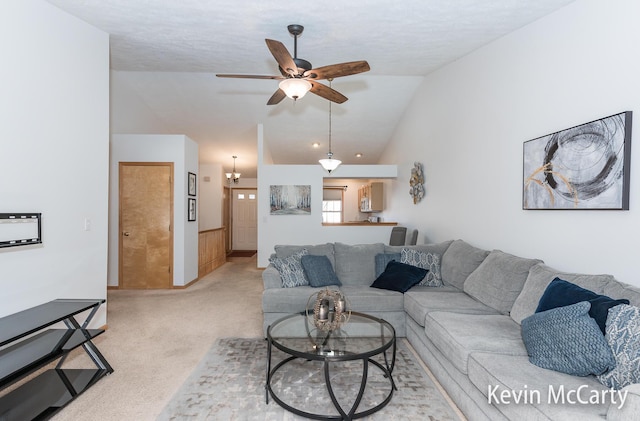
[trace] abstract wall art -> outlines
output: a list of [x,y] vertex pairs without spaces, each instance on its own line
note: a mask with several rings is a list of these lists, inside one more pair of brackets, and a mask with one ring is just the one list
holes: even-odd
[[574,209],[629,210],[629,191],[632,111],[627,111],[524,142],[523,153],[523,209],[529,210],[552,209]]
[[311,199],[311,185],[270,185],[270,215],[309,215],[311,211],[310,203]]

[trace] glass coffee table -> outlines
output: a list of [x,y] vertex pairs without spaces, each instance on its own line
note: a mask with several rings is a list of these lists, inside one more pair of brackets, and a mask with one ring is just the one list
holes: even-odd
[[[291,412],[308,418],[326,420],[349,420],[364,417],[378,411],[389,403],[396,387],[392,377],[396,353],[396,337],[394,327],[385,320],[359,312],[351,312],[348,322],[333,331],[325,332],[315,327],[311,317],[312,309],[281,318],[268,327],[267,333],[268,347],[266,381],[266,402],[269,403],[269,396],[282,407]],[[283,352],[285,357],[272,367],[272,358],[276,358],[273,347]],[[306,396],[283,396],[296,389],[305,389]],[[328,392],[329,397],[323,405],[322,396]],[[280,380],[284,376],[288,376],[285,387]],[[360,408],[365,394],[368,402]],[[317,379],[314,390],[312,378]],[[336,411],[330,410],[331,403]],[[371,400],[368,395],[375,395]],[[318,401],[314,408],[313,401]]]

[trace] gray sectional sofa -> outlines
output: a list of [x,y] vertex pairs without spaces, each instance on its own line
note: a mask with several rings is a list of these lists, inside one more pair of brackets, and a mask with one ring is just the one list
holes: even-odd
[[[599,294],[628,299],[633,306],[640,306],[640,289],[621,283],[609,275],[591,275],[561,272],[546,265],[541,260],[520,257],[498,250],[482,250],[462,240],[434,244],[409,246],[390,246],[382,244],[350,245],[340,243],[300,246],[276,246],[273,257],[284,259],[305,248],[310,255],[326,255],[342,284],[339,288],[348,299],[352,310],[364,312],[387,320],[394,326],[398,337],[406,337],[425,363],[469,420],[640,420],[640,384],[632,384],[615,392],[601,384],[594,376],[580,377],[538,367],[530,362],[522,336],[521,321],[536,312],[537,305],[548,284],[557,277]],[[416,286],[404,293],[370,287],[380,269],[376,267],[376,255],[399,253],[403,248],[417,250],[437,256],[442,287]],[[283,287],[279,271],[271,263],[263,272],[264,289],[263,296],[264,331],[277,319],[291,313],[304,310],[310,295],[318,289],[309,286]]]

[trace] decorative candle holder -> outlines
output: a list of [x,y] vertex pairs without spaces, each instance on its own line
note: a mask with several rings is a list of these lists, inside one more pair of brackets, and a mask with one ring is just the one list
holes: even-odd
[[348,322],[351,313],[348,309],[348,303],[344,295],[339,290],[330,290],[327,288],[311,295],[308,300],[307,305],[307,309],[312,308],[313,311],[307,311],[308,322],[323,332],[329,332],[338,329],[344,324]]

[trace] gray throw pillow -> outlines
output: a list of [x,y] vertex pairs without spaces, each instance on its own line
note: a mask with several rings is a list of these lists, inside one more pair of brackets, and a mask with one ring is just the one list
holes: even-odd
[[616,363],[615,368],[607,373],[598,376],[598,380],[606,386],[615,389],[620,389],[628,385],[636,383],[640,383],[640,339],[640,308],[633,306],[623,304],[614,307],[610,309],[606,324],[606,332],[605,339],[613,353]]
[[527,278],[531,267],[541,262],[541,260],[518,257],[498,250],[493,250],[479,266],[475,271],[470,274],[464,284],[464,291],[481,302],[505,314],[509,314],[514,303],[520,293]]
[[615,367],[616,361],[596,322],[589,315],[590,303],[586,301],[564,307],[560,307],[535,314],[523,320],[521,325],[523,341],[529,355],[530,362],[537,366],[576,376],[600,375]]
[[396,253],[382,253],[376,254],[375,259],[375,273],[376,279],[385,271],[386,267],[389,262],[394,260],[399,262],[401,258],[401,253],[400,252]]
[[282,287],[287,288],[310,285],[306,277],[305,278],[304,270],[301,263],[301,257],[308,254],[307,249],[303,249],[285,258],[271,257],[269,260],[278,271],[282,280]]
[[434,253],[418,251],[420,250],[403,248],[401,252],[401,257],[400,262],[428,270],[426,276],[420,281],[418,285],[436,287],[442,286],[441,270],[440,265],[440,256]]
[[310,286],[315,287],[321,287],[333,285],[337,286],[341,286],[341,283],[336,274],[327,256],[303,255],[301,258],[301,262],[305,275],[309,282]]

